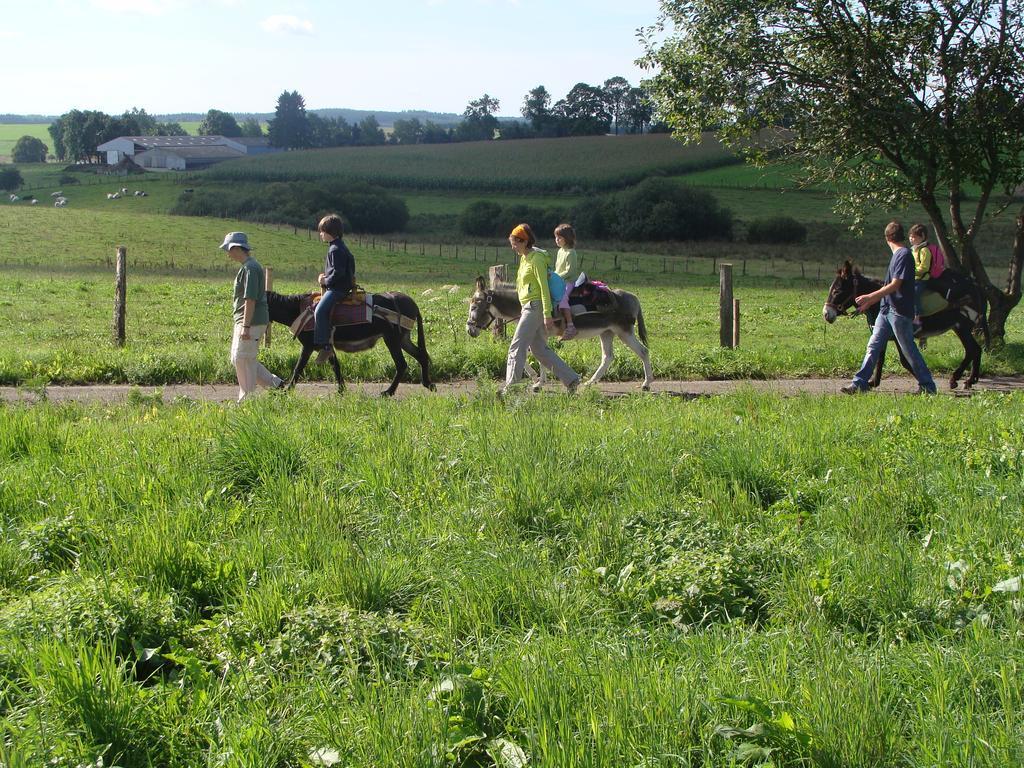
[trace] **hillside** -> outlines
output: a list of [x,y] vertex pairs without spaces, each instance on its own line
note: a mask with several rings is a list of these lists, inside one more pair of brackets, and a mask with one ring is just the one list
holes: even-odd
[[664,134],[639,136],[599,136],[570,139],[542,139],[387,147],[340,148],[266,155],[222,163],[207,173],[210,179],[236,181],[276,181],[330,179],[367,182],[393,188],[420,189],[515,191],[581,191],[618,189],[635,183],[650,176],[680,174],[740,162],[709,133],[701,145],[688,148]]

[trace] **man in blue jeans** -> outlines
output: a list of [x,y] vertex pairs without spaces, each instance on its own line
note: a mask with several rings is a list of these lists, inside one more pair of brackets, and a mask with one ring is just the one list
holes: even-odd
[[879,314],[873,328],[862,365],[849,385],[842,387],[841,391],[849,395],[868,391],[869,379],[886,344],[894,337],[911,368],[919,384],[919,393],[936,394],[936,386],[929,370],[915,342],[913,334],[915,265],[911,252],[905,245],[905,235],[902,223],[893,220],[886,226],[885,237],[892,254],[883,286],[876,291],[855,297],[855,303],[861,313],[876,303],[881,302]]

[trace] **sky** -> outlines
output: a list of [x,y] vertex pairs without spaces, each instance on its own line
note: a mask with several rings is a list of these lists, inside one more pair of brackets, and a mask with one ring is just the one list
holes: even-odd
[[136,106],[152,114],[203,113],[212,108],[230,112],[272,112],[282,90],[298,90],[309,109],[342,108],[395,111],[409,109],[461,113],[468,102],[486,93],[500,100],[499,115],[518,115],[526,92],[543,84],[557,101],[578,81],[596,85],[619,74],[636,86],[645,74],[634,62],[643,53],[636,30],[658,21],[659,0],[335,0],[20,0],[5,4],[0,19],[0,58],[7,73],[0,96],[0,113],[58,115],[76,107],[117,114]]

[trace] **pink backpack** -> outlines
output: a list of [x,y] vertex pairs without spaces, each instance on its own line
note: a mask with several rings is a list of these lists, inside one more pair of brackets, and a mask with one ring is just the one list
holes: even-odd
[[943,251],[935,244],[928,244],[931,255],[931,261],[930,274],[931,278],[937,278],[942,274],[945,269],[945,261]]

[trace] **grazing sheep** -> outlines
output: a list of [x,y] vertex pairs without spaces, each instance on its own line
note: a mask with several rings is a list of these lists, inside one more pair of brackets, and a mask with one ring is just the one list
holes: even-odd
[[36,205],[38,202],[38,200],[34,198],[29,201],[30,205]]
[[63,196],[63,192],[64,191],[60,190],[51,193],[51,197],[57,198]]
[[142,190],[135,190],[133,195],[139,197],[143,197],[148,196],[146,192]]
[[120,190],[120,194],[123,195],[127,195],[128,193],[128,189],[126,188],[121,188]]
[[10,194],[10,202],[16,202],[20,200],[21,198],[15,194]]
[[54,206],[59,208],[66,207],[67,203],[67,198],[59,198],[54,202]]

